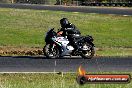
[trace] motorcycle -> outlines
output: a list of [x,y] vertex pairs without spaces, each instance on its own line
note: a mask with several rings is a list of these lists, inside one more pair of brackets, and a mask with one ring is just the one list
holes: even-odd
[[53,29],[50,29],[46,34],[45,40],[46,44],[43,49],[44,54],[47,58],[51,58],[53,59],[65,56],[67,55],[72,56],[81,56],[83,58],[90,59],[94,56],[95,52],[95,48],[93,47],[95,47],[93,43],[93,39],[92,36],[86,35],[88,36],[79,36],[79,37],[76,42],[78,43],[80,49],[78,50],[80,51],[75,51],[74,47],[70,45],[68,40],[67,37],[59,36],[61,35],[57,36],[59,35],[54,31],[54,27]]

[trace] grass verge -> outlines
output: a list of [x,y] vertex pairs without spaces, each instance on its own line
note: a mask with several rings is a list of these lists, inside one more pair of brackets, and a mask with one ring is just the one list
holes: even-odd
[[[30,74],[32,73],[28,74],[9,74],[3,73],[5,74],[0,74],[0,79],[1,79],[0,83],[2,87],[0,88],[131,88],[132,84],[132,82],[128,84],[86,84],[82,86],[78,85],[76,81],[77,74],[68,74],[68,73],[63,75],[62,77],[62,75],[54,74]],[[102,74],[104,74],[103,72]],[[107,73],[108,75],[108,72]]]

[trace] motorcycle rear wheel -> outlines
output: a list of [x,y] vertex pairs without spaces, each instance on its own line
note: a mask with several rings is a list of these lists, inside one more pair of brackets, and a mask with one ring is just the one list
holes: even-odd
[[94,47],[90,45],[91,46],[90,50],[82,51],[82,55],[81,53],[82,58],[87,59],[89,59],[93,58],[93,57],[95,53],[95,48]]
[[58,58],[60,54],[59,55],[59,51],[57,47],[55,47],[52,49],[51,50],[51,46],[52,45],[48,44],[44,46],[43,50],[44,54],[46,57],[47,58],[54,59]]

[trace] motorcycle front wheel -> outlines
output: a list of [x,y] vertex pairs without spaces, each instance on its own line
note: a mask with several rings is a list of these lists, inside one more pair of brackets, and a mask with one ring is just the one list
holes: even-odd
[[50,44],[46,44],[43,49],[44,54],[46,57],[47,58],[54,59],[59,57],[59,51],[57,47],[54,47]]

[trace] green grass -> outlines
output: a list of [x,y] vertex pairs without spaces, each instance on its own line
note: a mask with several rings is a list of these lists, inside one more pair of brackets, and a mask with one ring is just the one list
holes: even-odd
[[0,84],[1,88],[131,88],[132,84],[132,83],[126,84],[86,84],[82,86],[78,84],[77,84],[76,80],[77,74],[68,74],[68,73],[63,75],[63,78],[62,75],[52,74],[33,74],[29,73],[31,74],[0,74]]
[[53,28],[53,26],[56,30],[60,27],[59,20],[64,17],[68,18],[70,21],[76,25],[83,35],[91,35],[95,38],[94,39],[95,46],[99,48],[103,48],[103,51],[98,51],[97,54],[104,55],[131,55],[132,51],[130,48],[132,48],[132,16],[127,16],[111,15],[97,14],[70,12],[57,11],[39,10],[32,10],[14,9],[0,8],[0,46],[5,46],[24,47],[38,47],[42,48],[44,45],[44,35],[47,31],[49,28]]
[[103,48],[96,51],[96,53],[97,55],[102,56],[132,56],[132,48]]
[[93,36],[95,40],[94,42],[97,48],[98,47],[120,47],[131,48],[132,46],[132,17],[126,17],[114,15],[105,15],[81,13],[63,12],[57,11],[37,10],[32,10],[12,9],[8,9],[0,8],[0,46],[19,46],[42,47],[44,44],[44,33],[49,29],[47,28],[51,28],[55,27],[56,29],[59,28],[59,20],[64,17],[66,17],[80,29],[82,35],[88,35],[88,34]]

